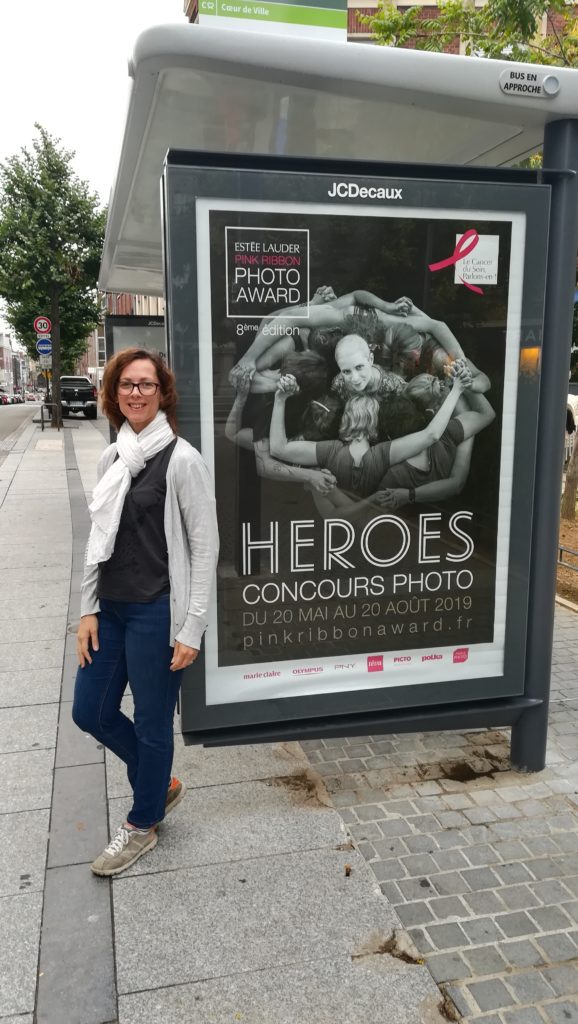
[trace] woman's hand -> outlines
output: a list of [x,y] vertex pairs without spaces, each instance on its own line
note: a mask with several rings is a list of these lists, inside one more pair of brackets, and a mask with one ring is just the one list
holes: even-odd
[[335,300],[337,296],[334,290],[331,286],[319,286],[309,304],[314,305],[324,304]]
[[310,476],[309,483],[310,487],[319,493],[326,494],[333,490],[337,482],[335,476],[327,469],[323,469],[321,470],[312,470]]
[[247,377],[250,383],[256,369],[256,364],[250,361],[251,360],[242,359],[232,368],[229,374],[229,383],[237,390],[239,390],[239,384],[242,380],[244,386]]
[[473,380],[472,373],[463,360],[455,360],[449,368],[449,378],[452,384],[453,389],[466,390],[470,388]]
[[98,635],[98,616],[92,614],[81,617],[77,632],[76,643],[78,662],[80,667],[84,668],[86,663],[92,664],[92,659],[90,655],[90,646],[94,652],[99,650]]
[[296,379],[292,374],[284,374],[279,378],[277,394],[283,397],[289,397],[298,393],[300,389]]
[[390,314],[405,317],[412,312],[413,304],[411,299],[406,296],[403,296],[391,303],[385,303],[386,309],[385,311]]
[[230,372],[235,374],[233,383],[238,395],[241,396],[246,397],[250,394],[252,380],[255,372],[254,367],[246,366],[240,366],[238,373],[235,368]]
[[199,653],[198,649],[193,648],[176,641],[174,646],[173,655],[170,665],[170,671],[177,671],[187,667],[195,661]]
[[386,489],[375,493],[375,502],[383,507],[393,510],[396,510],[409,503],[409,489],[395,488],[397,489]]

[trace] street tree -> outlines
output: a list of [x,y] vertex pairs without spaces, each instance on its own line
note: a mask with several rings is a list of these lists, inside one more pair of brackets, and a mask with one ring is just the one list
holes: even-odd
[[33,324],[36,315],[47,315],[52,323],[53,426],[61,426],[60,377],[63,370],[72,371],[76,361],[85,350],[87,336],[100,320],[97,283],[105,226],[105,212],[100,206],[98,196],[90,191],[88,184],[77,177],[72,168],[74,153],[63,148],[59,139],[51,137],[43,127],[36,123],[37,134],[30,149],[25,148],[0,165],[0,294],[5,306],[4,315],[32,357],[37,357]]
[[560,66],[578,67],[578,22],[572,5],[563,0],[488,0],[483,7],[476,7],[473,0],[437,0],[438,15],[434,18],[422,18],[423,8],[418,6],[398,8],[392,0],[380,0],[376,14],[358,17],[370,27],[378,44],[396,47],[409,47],[434,52],[448,50],[459,38],[463,53],[473,56]]

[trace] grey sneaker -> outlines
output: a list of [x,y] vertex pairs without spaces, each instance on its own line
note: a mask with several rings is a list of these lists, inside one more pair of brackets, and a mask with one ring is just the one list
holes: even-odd
[[172,776],[167,795],[165,809],[165,816],[179,804],[183,798],[186,792],[186,788],[183,782]]
[[157,833],[155,829],[145,832],[133,829],[129,829],[124,825],[120,825],[114,837],[101,855],[99,855],[91,865],[91,871],[100,876],[108,876],[118,874],[132,865],[145,853],[155,847],[158,841]]

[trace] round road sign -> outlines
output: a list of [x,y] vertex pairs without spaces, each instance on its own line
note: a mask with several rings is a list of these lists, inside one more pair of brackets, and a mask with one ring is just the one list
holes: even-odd
[[51,329],[52,324],[49,318],[45,316],[39,316],[35,318],[33,326],[35,331],[39,334],[49,333]]
[[36,348],[38,352],[41,356],[46,356],[51,355],[52,351],[52,344],[50,340],[38,340],[36,343]]

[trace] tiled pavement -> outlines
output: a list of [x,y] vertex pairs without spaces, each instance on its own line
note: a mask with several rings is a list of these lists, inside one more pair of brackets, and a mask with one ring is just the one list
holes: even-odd
[[[87,518],[83,490],[91,488],[100,441],[93,424],[72,424],[79,474],[58,438],[40,437],[27,427],[4,459],[0,479],[0,519],[10,530],[10,544],[2,550],[4,591],[0,601],[0,768],[0,829],[4,826],[0,873],[0,1024],[39,1024],[134,1024],[145,1017],[153,1024],[220,1024],[237,1020],[259,1024],[440,1024],[440,996],[424,961],[447,998],[444,1017],[483,1024],[577,1024],[578,1011],[578,615],[558,607],[547,771],[529,776],[508,772],[508,735],[499,731],[370,737],[302,744],[344,821],[324,804],[302,804],[287,779],[307,765],[301,753],[268,746],[207,751],[178,745],[177,764],[191,791],[156,852],[113,884],[113,919],[108,885],[92,878],[86,866],[98,845],[94,830],[106,831],[105,768],[111,824],[115,824],[126,799],[126,781],[114,763],[71,726],[69,710],[74,659],[64,641],[69,578],[73,619],[79,578],[70,568],[70,531]],[[419,967],[396,958],[381,940],[398,927],[398,918],[413,940]],[[87,805],[62,802],[67,777]],[[75,535],[71,554],[82,555],[82,540]],[[25,629],[34,607],[35,637]],[[358,850],[349,850],[343,822]],[[60,667],[64,652],[64,687],[60,693]],[[28,515],[30,498],[36,501],[36,516]],[[61,693],[61,714],[56,732],[56,708]]]
[[113,829],[127,812],[127,773],[72,723],[70,709],[76,666],[74,642],[84,541],[88,526],[85,492],[93,487],[96,462],[105,440],[98,423],[67,423],[60,437],[42,435],[32,424],[20,432],[0,464],[0,523],[9,542],[1,547],[0,652],[0,1024],[133,1024],[144,1019],[153,1024],[220,1024],[237,1021],[262,1024],[373,1024],[375,1006],[388,1006],[388,1024],[441,1024],[439,991],[427,969],[384,954],[399,922],[360,854],[351,847],[338,812],[319,796],[306,759],[297,744],[265,745],[207,751],[177,743],[175,769],[188,785],[187,799],[162,829],[162,840],[150,856],[113,881],[93,877],[88,865],[108,837],[107,809]]
[[534,776],[508,771],[509,733],[503,732],[442,733],[311,741],[301,744],[323,779],[353,838],[442,990],[469,1024],[571,1024],[578,1021],[578,617],[560,606],[557,610],[548,764],[546,770]]

